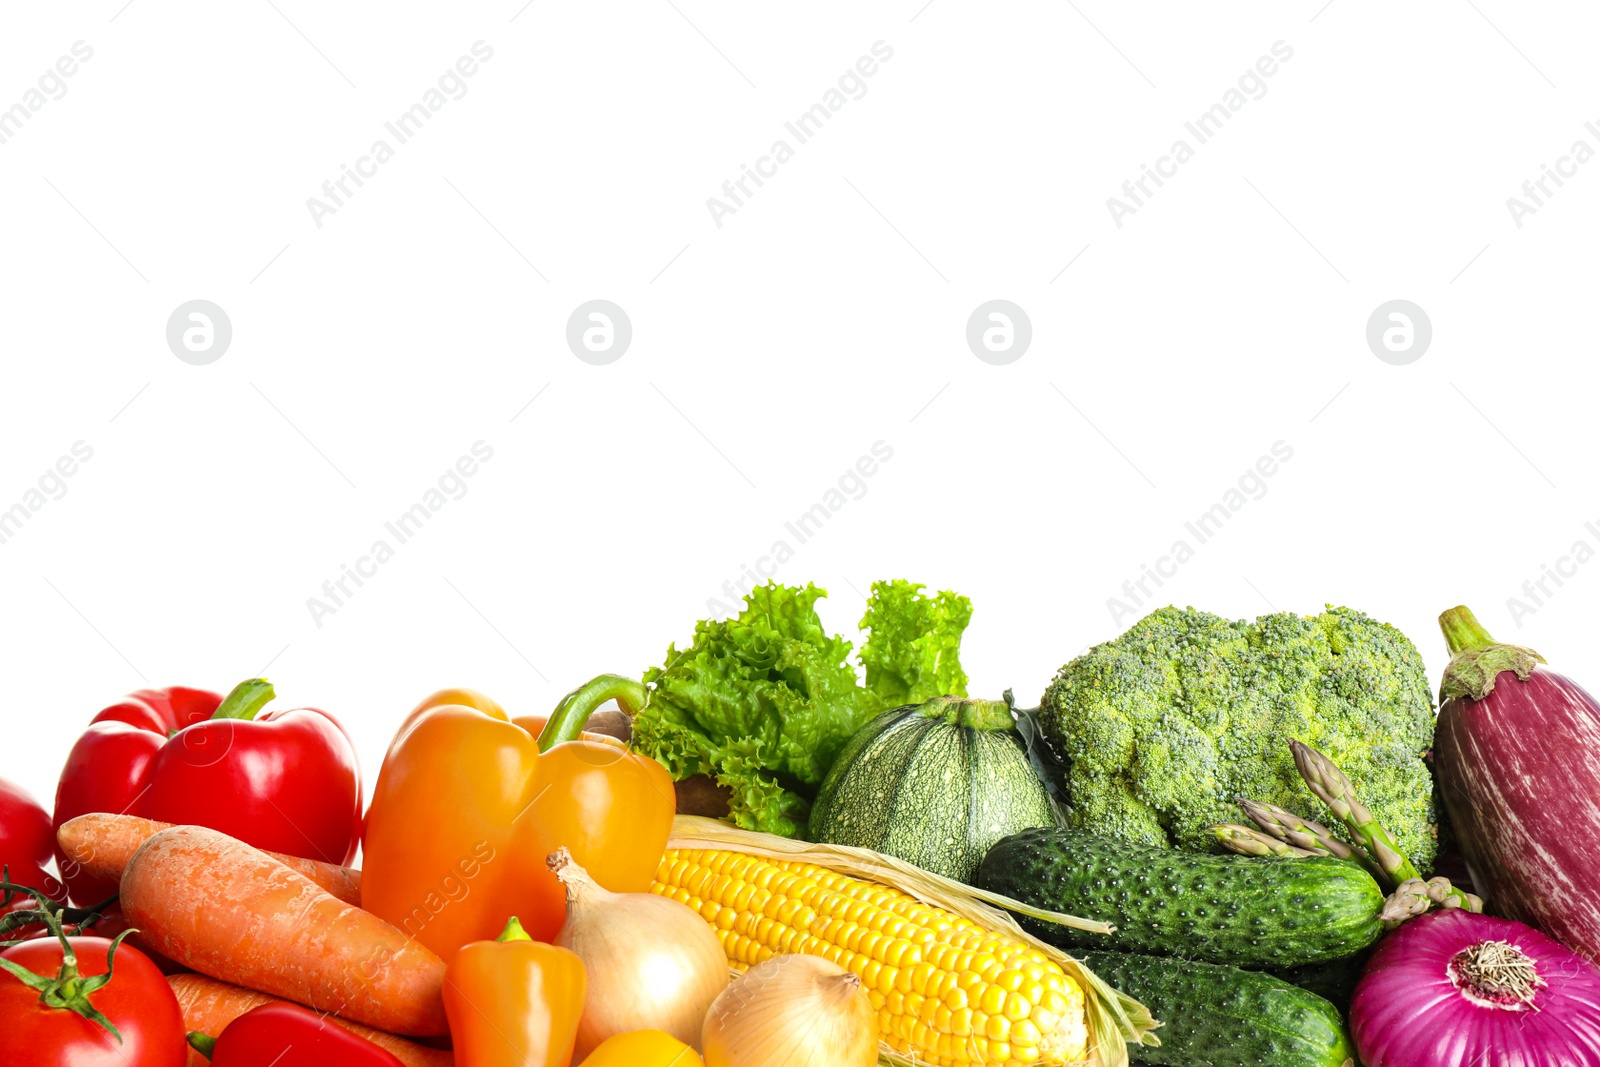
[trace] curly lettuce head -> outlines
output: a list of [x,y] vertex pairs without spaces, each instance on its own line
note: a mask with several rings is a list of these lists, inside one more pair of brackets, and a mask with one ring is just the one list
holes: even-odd
[[683,651],[669,645],[664,665],[647,671],[642,681],[652,689],[648,705],[634,718],[634,746],[664,764],[676,780],[703,773],[731,791],[730,814],[741,827],[797,837],[807,824],[811,798],[850,735],[888,707],[948,691],[964,694],[966,677],[956,657],[960,634],[971,614],[970,602],[951,593],[922,598],[916,585],[876,582],[863,625],[871,631],[863,653],[870,688],[861,686],[850,658],[852,642],[825,632],[813,606],[827,592],[809,584],[803,589],[770,583],[750,591],[737,618],[697,622],[693,642]]
[[959,662],[960,639],[974,611],[968,598],[945,590],[932,597],[922,595],[923,586],[900,580],[874,583],[860,627],[871,635],[860,653],[867,687],[888,707],[919,703],[943,695],[966,696],[968,678]]

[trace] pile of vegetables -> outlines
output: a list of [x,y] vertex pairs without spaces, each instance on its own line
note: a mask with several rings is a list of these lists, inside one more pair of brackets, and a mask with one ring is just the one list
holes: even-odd
[[1437,715],[1416,648],[1395,629],[1348,608],[1238,622],[1166,607],[1060,668],[1037,709],[969,694],[958,653],[973,607],[965,597],[895,580],[873,584],[860,652],[820,624],[817,587],[759,586],[735,618],[698,622],[690,642],[641,675],[602,675],[574,689],[547,715],[517,714],[473,689],[441,689],[401,717],[366,808],[353,744],[334,716],[317,709],[280,710],[262,678],[221,693],[180,687],[139,691],[96,714],[68,756],[52,812],[0,780],[0,1063],[22,1067],[720,1067],[923,1066],[1600,1067],[1600,704],[1527,648],[1496,643],[1463,606],[1440,617],[1449,653]]

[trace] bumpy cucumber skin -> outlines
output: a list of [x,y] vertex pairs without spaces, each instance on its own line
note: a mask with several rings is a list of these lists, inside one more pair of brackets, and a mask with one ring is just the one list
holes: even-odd
[[1366,962],[1372,953],[1365,951],[1344,959],[1287,968],[1277,968],[1269,971],[1273,976],[1314,993],[1333,1003],[1348,1019],[1348,1010],[1355,988],[1363,974]]
[[1166,1067],[1354,1067],[1356,1056],[1337,1007],[1315,994],[1268,975],[1226,966],[1112,952],[1090,952],[1083,958],[1087,967],[1106,982],[1143,1003],[1163,1025],[1155,1032],[1162,1046],[1129,1045],[1131,1062]]
[[1078,831],[1033,828],[1000,840],[987,854],[978,872],[977,885],[1031,905],[1112,923],[1118,931],[1108,936],[1018,916],[1023,925],[1037,936],[1067,949],[1101,949],[1170,956],[1244,967],[1290,967],[1351,956],[1380,938],[1383,893],[1371,876],[1354,863],[1329,857],[1281,859],[1196,854],[1144,846]]

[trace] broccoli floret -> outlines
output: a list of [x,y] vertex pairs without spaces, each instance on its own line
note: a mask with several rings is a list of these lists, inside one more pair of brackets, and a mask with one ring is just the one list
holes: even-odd
[[1331,606],[1312,618],[1283,613],[1259,617],[1253,624],[1168,606],[1151,613],[1119,637],[1096,647],[1060,669],[1042,700],[1038,719],[1066,768],[1064,786],[1072,826],[1146,843],[1197,851],[1217,849],[1206,825],[1242,820],[1235,801],[1242,796],[1273,803],[1342,831],[1342,827],[1300,781],[1287,742],[1297,738],[1329,755],[1350,777],[1359,794],[1421,870],[1429,871],[1438,846],[1433,778],[1423,757],[1433,738],[1434,708],[1422,658],[1400,631],[1352,609]]

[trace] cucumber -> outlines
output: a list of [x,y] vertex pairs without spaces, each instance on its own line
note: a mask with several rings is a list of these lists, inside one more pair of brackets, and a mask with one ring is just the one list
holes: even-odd
[[1273,976],[1314,993],[1331,1002],[1347,1016],[1355,988],[1363,974],[1370,952],[1364,951],[1356,955],[1339,960],[1268,970]]
[[1082,831],[1029,829],[1000,840],[985,856],[975,884],[1029,905],[1113,923],[1116,933],[1102,935],[1019,916],[1022,925],[1040,938],[1067,949],[1091,948],[1165,955],[1244,967],[1291,967],[1352,956],[1376,941],[1385,929],[1378,917],[1385,896],[1373,878],[1357,864],[1331,857],[1267,858],[1197,854],[1144,846]]
[[1357,1058],[1337,1007],[1317,995],[1266,974],[1226,966],[1114,952],[1090,952],[1083,961],[1101,979],[1144,1004],[1163,1025],[1155,1031],[1161,1046],[1129,1045],[1131,1062],[1171,1067],[1354,1067]]

